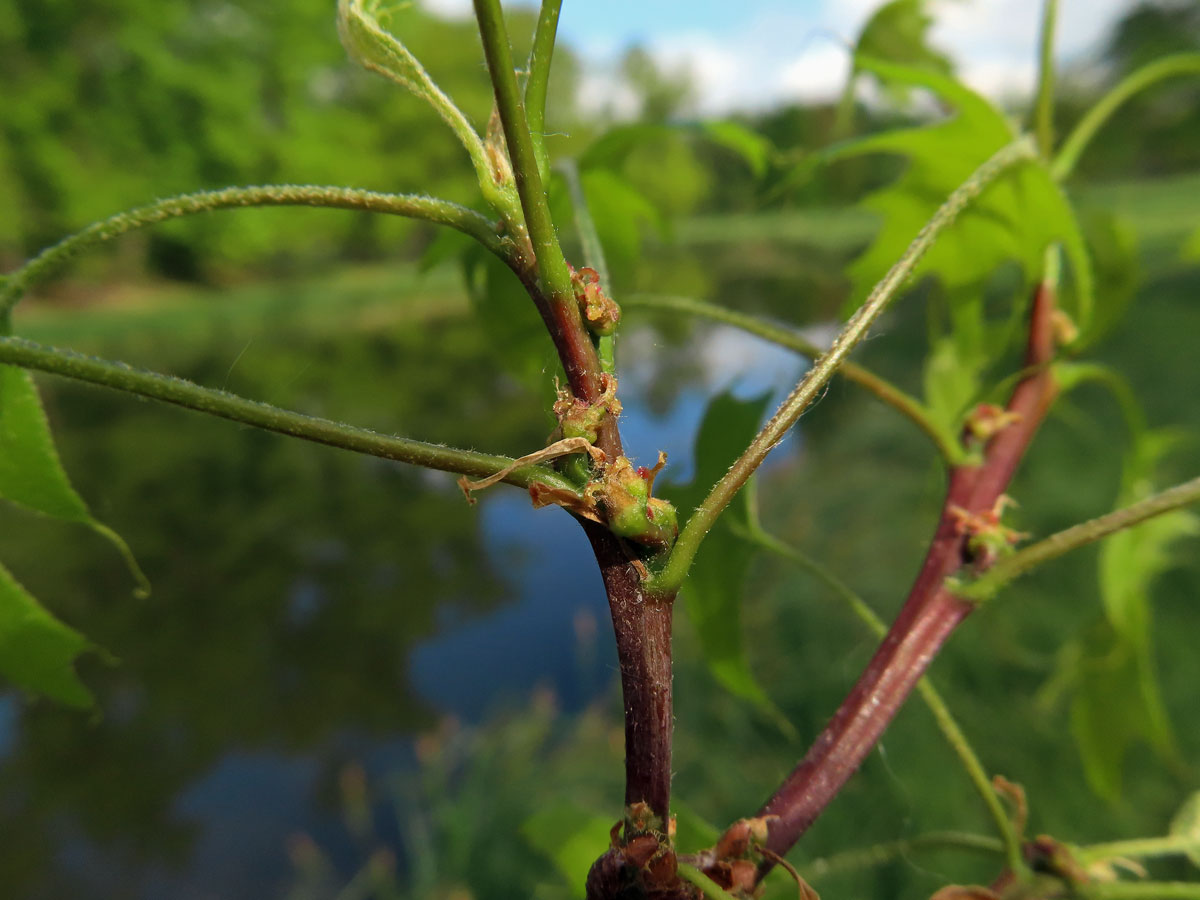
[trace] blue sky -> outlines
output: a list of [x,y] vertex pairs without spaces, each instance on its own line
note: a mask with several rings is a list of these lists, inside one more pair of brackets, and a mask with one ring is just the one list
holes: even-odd
[[[624,50],[637,43],[647,48],[662,65],[689,71],[698,87],[697,113],[716,114],[834,96],[844,81],[848,48],[879,0],[616,0],[564,0],[559,33],[587,63],[588,77],[581,88],[584,103],[621,111],[631,99],[616,77],[614,64]],[[1040,0],[933,0],[933,42],[952,56],[965,80],[977,89],[996,98],[1021,97],[1033,86]],[[1094,50],[1120,15],[1134,5],[1134,0],[1060,0],[1057,58],[1067,62]],[[470,16],[471,0],[424,0],[424,5],[446,15]]]

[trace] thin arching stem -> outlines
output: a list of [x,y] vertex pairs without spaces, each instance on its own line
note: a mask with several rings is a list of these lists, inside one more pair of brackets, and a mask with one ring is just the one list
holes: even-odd
[[904,285],[924,254],[938,237],[979,194],[1012,166],[1035,156],[1036,152],[1031,139],[1023,138],[1003,148],[981,166],[966,182],[953,192],[916,237],[902,258],[874,288],[826,353],[818,359],[768,423],[695,511],[681,532],[665,567],[650,580],[651,589],[673,592],[681,585],[705,536],[732,499],[805,410],[819,397],[825,386],[842,366],[848,354],[865,336],[876,319]]
[[[794,330],[754,316],[714,304],[687,297],[649,294],[633,294],[623,298],[623,308],[640,308],[680,312],[705,318],[738,328],[812,359],[819,357],[823,350]],[[962,450],[956,441],[932,420],[921,402],[863,366],[847,360],[837,373],[868,391],[884,403],[894,408],[914,424],[929,438],[945,461],[952,464],[962,458]]]
[[867,867],[882,865],[916,851],[944,849],[956,849],[992,855],[1002,853],[1003,845],[994,838],[969,833],[953,832],[932,832],[927,834],[880,844],[860,849],[850,850],[826,857],[815,859],[797,867],[803,875],[813,878],[842,871],[861,869]]
[[1160,515],[1200,501],[1200,476],[1167,489],[1134,504],[1066,529],[998,561],[983,575],[971,583],[957,587],[954,592],[961,598],[981,602],[988,600],[1007,584],[1036,567],[1081,547]]
[[[969,779],[979,794],[1001,837],[1005,854],[1011,868],[1019,865],[1021,858],[1020,837],[994,789],[983,765],[946,703],[926,675],[918,682],[917,689],[946,741],[960,761]],[[876,637],[881,638],[887,633],[887,626],[863,599],[844,582],[820,563],[762,529],[757,522],[752,522],[752,537],[766,548],[791,561],[815,577],[841,598]]]
[[1088,900],[1200,900],[1200,882],[1154,882],[1124,881],[1102,882],[1097,881],[1077,888],[1077,895]]
[[1134,839],[1089,845],[1077,849],[1074,855],[1082,865],[1087,866],[1093,863],[1117,859],[1136,859],[1187,854],[1195,851],[1200,844],[1196,837],[1187,833],[1160,837]]
[[421,219],[454,228],[473,237],[489,250],[505,259],[505,245],[499,236],[497,224],[475,211],[451,202],[425,196],[383,193],[331,186],[297,185],[264,186],[233,187],[176,196],[120,213],[92,224],[44,250],[0,283],[0,314],[6,312],[32,287],[45,280],[69,260],[84,250],[133,231],[171,219],[195,215],[214,210],[274,206],[305,206],[367,211]]
[[[504,470],[514,462],[508,457],[481,453],[387,435],[333,421],[282,409],[178,378],[12,337],[0,337],[0,362],[37,370],[142,396],[255,427],[351,451],[430,468],[482,478]],[[558,473],[541,466],[529,466],[511,471],[503,480],[525,488],[537,482],[559,491],[577,493],[576,489]]]
[[1080,121],[1065,141],[1053,163],[1051,171],[1054,178],[1061,181],[1069,177],[1083,152],[1100,129],[1122,104],[1138,93],[1163,80],[1184,75],[1200,75],[1200,53],[1184,53],[1170,56],[1154,61],[1128,75],[1099,100]]

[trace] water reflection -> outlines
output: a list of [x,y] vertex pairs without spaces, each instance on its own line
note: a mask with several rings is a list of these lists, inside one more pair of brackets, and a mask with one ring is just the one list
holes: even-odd
[[[13,897],[262,897],[280,895],[290,879],[289,841],[297,832],[314,836],[335,861],[351,854],[330,785],[349,760],[360,760],[371,778],[413,764],[412,734],[442,716],[477,722],[502,706],[519,706],[539,684],[551,688],[560,706],[575,711],[613,688],[615,661],[603,590],[581,533],[560,510],[532,510],[520,493],[496,491],[472,510],[459,502],[451,479],[307,445],[90,390],[47,380],[47,399],[76,485],[128,536],[156,586],[151,602],[129,602],[123,574],[104,548],[58,526],[3,513],[6,559],[37,594],[122,660],[115,669],[91,661],[85,668],[103,713],[95,719],[10,697],[0,699],[0,823],[9,838],[0,849],[0,877]],[[395,347],[348,348],[346,339],[256,345],[238,365],[239,390],[302,408],[336,407],[348,420],[516,453],[544,437],[545,420],[535,408],[494,420],[457,414],[473,398],[449,397],[465,384],[487,384],[471,362],[476,340],[459,326],[445,325],[436,342],[426,333],[394,336]],[[743,396],[788,388],[801,361],[756,339],[722,332],[688,349],[658,348],[661,364],[684,352],[707,376],[701,383],[663,386],[669,369],[653,362],[657,337],[644,330],[628,336],[622,378],[623,428],[630,454],[646,461],[665,448],[674,481],[691,477],[690,447],[709,395],[733,382]],[[423,384],[417,399],[396,398],[388,423],[358,386],[385,380]],[[202,354],[175,371],[210,384],[229,374],[226,358]],[[308,369],[312,358],[334,361],[323,373]]]

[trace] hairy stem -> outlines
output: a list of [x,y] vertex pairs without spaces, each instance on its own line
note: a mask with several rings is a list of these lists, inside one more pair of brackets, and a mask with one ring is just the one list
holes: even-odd
[[1085,866],[1095,862],[1117,859],[1132,859],[1187,854],[1197,849],[1199,843],[1195,836],[1185,834],[1160,837],[1126,840],[1090,845],[1077,849],[1074,855],[1079,862]]
[[[1025,376],[1014,389],[1007,408],[1013,421],[987,443],[981,464],[953,467],[940,519],[921,570],[905,603],[861,677],[804,758],[757,815],[779,817],[771,823],[766,847],[777,855],[783,855],[813,823],[880,738],[949,635],[975,607],[947,589],[947,581],[971,561],[963,526],[964,516],[977,517],[994,510],[1057,391],[1050,364],[1054,353],[1053,321],[1056,291],[1045,281],[1036,290],[1031,311]],[[771,866],[763,865],[759,870],[763,875]]]
[[801,873],[808,877],[817,877],[837,872],[881,865],[916,851],[944,849],[957,849],[993,855],[1004,852],[1003,845],[995,838],[967,833],[953,832],[932,832],[927,834],[848,851],[810,861],[798,867]]
[[[364,429],[275,407],[167,375],[143,370],[14,337],[0,337],[0,362],[38,370],[146,397],[255,427],[351,451],[430,468],[477,477],[490,476],[512,465],[513,459],[380,434]],[[525,488],[537,482],[561,491],[578,493],[571,483],[552,470],[541,466],[528,466],[509,472],[504,481]]]
[[451,202],[424,196],[382,193],[330,186],[294,185],[271,185],[228,188],[182,195],[162,200],[121,213],[92,224],[43,251],[0,283],[0,315],[13,307],[25,292],[42,281],[83,250],[133,231],[171,219],[222,209],[273,206],[306,206],[360,210],[416,218],[452,227],[476,239],[493,253],[506,258],[497,224],[475,211]]
[[549,171],[548,156],[545,145],[545,112],[548,84],[562,0],[543,0],[541,7],[530,54],[524,95],[527,120],[541,174],[544,178]]
[[1076,549],[1160,515],[1200,501],[1200,476],[1162,491],[1136,503],[1063,530],[998,561],[984,575],[954,591],[959,597],[977,602],[988,600],[1009,583],[1034,568]]
[[703,539],[728,504],[800,416],[820,394],[854,347],[864,338],[874,321],[903,286],[924,254],[937,238],[979,194],[1012,166],[1035,156],[1034,146],[1027,137],[1004,147],[982,165],[965,183],[955,190],[916,237],[902,258],[874,288],[826,353],[821,356],[742,455],[697,508],[682,530],[666,565],[651,581],[653,588],[674,593],[682,583]]
[[1034,122],[1039,151],[1043,159],[1050,160],[1053,154],[1054,132],[1053,124],[1055,72],[1053,54],[1058,1],[1054,0],[1044,0],[1041,24],[1039,64],[1039,77],[1034,114]]
[[[757,317],[693,298],[650,294],[633,294],[622,299],[623,308],[638,308],[676,311],[705,318],[735,327],[813,359],[819,357],[823,351],[796,331]],[[930,418],[921,402],[863,366],[846,360],[837,373],[863,388],[910,420],[927,436],[946,463],[954,463],[962,457],[962,448]]]
[[1112,882],[1094,882],[1076,889],[1079,896],[1088,900],[1200,900],[1200,882],[1149,882],[1116,881]]
[[1128,75],[1099,100],[1075,127],[1063,144],[1051,168],[1052,176],[1060,181],[1069,177],[1083,152],[1100,129],[1122,104],[1138,93],[1163,80],[1184,75],[1200,75],[1200,53],[1184,53],[1170,56],[1154,61]]
[[711,900],[735,900],[735,898],[698,868],[681,860],[677,865],[677,870],[680,878],[697,888],[702,896]]

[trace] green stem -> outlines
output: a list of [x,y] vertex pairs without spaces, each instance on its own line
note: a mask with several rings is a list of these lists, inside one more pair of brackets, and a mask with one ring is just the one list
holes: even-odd
[[562,0],[543,0],[536,27],[528,65],[528,73],[525,85],[525,105],[528,124],[541,175],[545,178],[549,171],[549,160],[545,145],[545,111],[549,76],[555,44],[558,23]]
[[727,505],[800,416],[822,392],[825,386],[842,365],[850,351],[862,340],[875,320],[905,283],[926,251],[967,205],[1010,167],[1037,154],[1029,138],[1022,138],[1000,150],[976,170],[968,180],[953,192],[916,237],[903,256],[874,288],[826,353],[820,357],[746,450],[695,511],[681,532],[664,568],[650,579],[650,590],[674,593],[682,583],[703,539]]
[[[564,177],[572,203],[574,222],[581,245],[584,264],[596,271],[601,286],[611,297],[611,282],[605,254],[584,193],[577,163],[574,159],[566,158],[559,163],[558,168]],[[597,347],[602,371],[612,374],[615,370],[615,335],[599,336]]]
[[1127,76],[1096,103],[1076,126],[1062,146],[1050,170],[1056,180],[1063,180],[1069,177],[1083,152],[1099,130],[1120,106],[1133,96],[1160,81],[1179,76],[1191,74],[1200,75],[1200,53],[1185,53],[1169,56],[1148,64]]
[[[512,464],[512,458],[452,448],[404,438],[383,435],[376,432],[267,405],[177,378],[13,337],[0,337],[0,362],[38,370],[135,394],[263,429],[346,450],[475,477],[492,475]],[[542,466],[528,466],[511,472],[504,481],[526,488],[537,481],[560,491],[578,492],[565,478]]]
[[[822,349],[795,331],[757,317],[693,298],[635,293],[623,299],[623,307],[677,311],[705,318],[735,327],[813,359],[821,355]],[[912,421],[933,443],[944,460],[951,465],[959,461],[964,454],[958,442],[931,419],[921,402],[864,367],[851,361],[845,361],[838,374],[862,387]]]
[[537,269],[544,288],[549,292],[555,301],[576,308],[568,270],[559,245],[539,172],[523,104],[516,80],[510,44],[498,0],[475,0],[475,8],[489,70],[526,222],[537,258]]
[[686,862],[677,861],[677,872],[680,878],[698,888],[702,896],[714,900],[735,900],[735,898],[698,868]]
[[[918,690],[943,736],[960,761],[969,779],[981,797],[1000,835],[1008,865],[1013,872],[1024,870],[1020,839],[981,762],[941,695],[926,675],[918,683]],[[764,530],[751,514],[750,536],[765,548],[794,563],[815,577],[845,601],[858,618],[878,637],[882,638],[887,632],[887,626],[861,597],[825,566]]]
[[1132,859],[1183,854],[1194,852],[1200,848],[1200,844],[1194,836],[1186,835],[1167,835],[1169,836],[1118,841],[1081,847],[1074,853],[1077,860],[1085,866],[1097,862],[1115,859]]
[[550,212],[513,66],[512,53],[499,0],[473,0],[485,55],[526,224],[535,255],[541,293],[548,295],[549,307],[542,312],[562,360],[571,389],[578,398],[590,403],[600,397],[600,366],[595,347],[584,326]]
[[1149,882],[1116,881],[1112,882],[1096,882],[1075,888],[1079,895],[1090,900],[1200,900],[1200,882]]
[[1156,516],[1200,501],[1200,476],[1167,489],[1131,505],[1059,532],[998,561],[983,575],[974,581],[955,588],[954,593],[961,598],[978,602],[989,600],[1008,583],[1039,565],[1057,558],[1072,550],[1094,542]]
[[222,209],[271,206],[307,206],[369,211],[421,219],[452,227],[474,238],[494,253],[505,259],[504,245],[497,232],[497,224],[475,211],[451,202],[424,196],[382,193],[331,186],[295,185],[233,187],[176,196],[120,213],[92,224],[43,251],[0,283],[0,315],[10,310],[26,291],[42,281],[81,251],[133,231],[171,219]]
[[847,851],[812,861],[797,867],[802,875],[813,878],[841,871],[881,865],[914,851],[930,849],[961,849],[990,854],[1002,853],[1003,847],[999,841],[991,837],[957,832],[934,832],[912,838],[889,842],[862,849]]
[[1054,140],[1053,115],[1054,110],[1053,99],[1055,76],[1053,55],[1055,30],[1057,17],[1058,0],[1044,0],[1040,40],[1039,79],[1034,111],[1035,127],[1039,151],[1043,159],[1050,160],[1052,156]]

